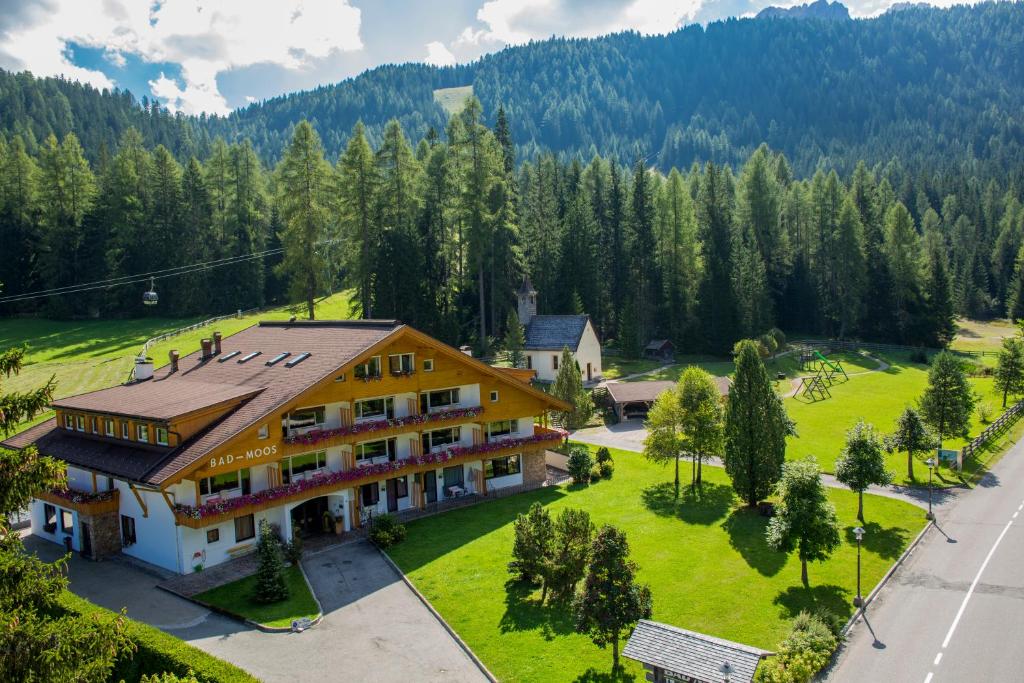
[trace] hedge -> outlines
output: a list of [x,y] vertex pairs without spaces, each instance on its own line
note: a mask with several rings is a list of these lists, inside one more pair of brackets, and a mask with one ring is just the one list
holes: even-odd
[[[156,628],[127,618],[127,632],[137,648],[136,652],[118,661],[109,680],[136,683],[145,675],[153,675],[168,672],[183,676],[191,671],[197,680],[207,683],[258,683],[258,679],[239,668],[204,652]],[[69,612],[81,615],[93,614],[102,619],[114,618],[115,613],[94,604],[66,590],[61,603]]]

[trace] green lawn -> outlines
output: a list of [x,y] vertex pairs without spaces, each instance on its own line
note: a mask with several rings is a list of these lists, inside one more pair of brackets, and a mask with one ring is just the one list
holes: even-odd
[[465,104],[466,99],[473,95],[473,89],[472,85],[436,89],[433,91],[434,99],[450,116],[455,114],[462,110]]
[[[567,506],[587,509],[597,524],[614,523],[627,532],[641,580],[651,585],[656,620],[773,650],[786,633],[790,619],[803,609],[825,607],[848,617],[856,585],[855,495],[842,490],[829,491],[843,526],[844,545],[828,562],[810,564],[810,591],[801,586],[799,561],[768,549],[763,536],[767,519],[739,507],[722,469],[705,467],[705,492],[701,499],[684,498],[678,505],[671,499],[671,469],[647,463],[639,454],[613,450],[616,466],[614,478],[583,488],[547,488],[411,522],[407,540],[389,551],[396,562],[498,678],[505,681],[603,680],[610,667],[611,651],[598,649],[585,637],[574,633],[570,614],[564,606],[539,606],[538,592],[508,581],[513,519],[534,501],[541,501],[555,512]],[[865,591],[876,584],[924,523],[922,510],[900,501],[868,495],[865,505],[868,521],[863,562]],[[627,661],[628,678],[643,681],[641,668]]]
[[289,627],[293,620],[305,617],[312,619],[319,615],[319,609],[300,570],[296,565],[285,568],[285,578],[291,594],[287,600],[270,604],[255,603],[250,598],[256,582],[256,576],[249,576],[196,595],[197,600],[225,610],[235,615],[267,626],[278,627]]
[[[0,349],[27,344],[29,348],[25,366],[19,375],[4,379],[4,390],[23,391],[42,385],[52,376],[56,376],[57,386],[54,397],[61,398],[115,385],[127,380],[133,361],[147,339],[199,322],[211,316],[187,319],[150,318],[73,321],[16,318],[3,320],[0,326]],[[228,336],[261,320],[286,319],[294,315],[305,318],[305,308],[300,306],[282,306],[246,316],[224,320],[157,344],[149,352],[158,367],[166,364],[168,350],[177,349],[184,355],[198,349],[202,338],[207,337],[216,329]],[[323,319],[349,318],[349,292],[343,292],[320,300],[317,304],[317,317]],[[33,423],[51,417],[52,411],[38,417]]]

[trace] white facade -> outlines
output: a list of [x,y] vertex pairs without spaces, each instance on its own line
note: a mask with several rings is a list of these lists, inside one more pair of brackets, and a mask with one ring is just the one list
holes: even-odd
[[[597,382],[602,378],[603,373],[601,361],[601,346],[592,324],[589,319],[576,349],[571,349],[581,372],[584,383]],[[524,355],[529,359],[527,367],[536,371],[538,380],[546,382],[553,382],[557,375],[558,371],[555,367],[556,357],[560,363],[562,348],[545,350],[525,350]]]

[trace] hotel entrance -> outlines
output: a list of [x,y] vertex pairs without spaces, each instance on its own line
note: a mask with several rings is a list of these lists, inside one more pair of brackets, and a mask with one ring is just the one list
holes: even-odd
[[293,533],[305,538],[316,535],[333,532],[333,520],[330,516],[327,496],[322,496],[305,502],[292,509],[290,513]]

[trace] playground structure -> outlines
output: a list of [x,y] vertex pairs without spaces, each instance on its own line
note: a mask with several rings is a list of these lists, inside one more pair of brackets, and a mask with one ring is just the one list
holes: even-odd
[[818,350],[807,347],[801,350],[800,357],[801,369],[809,371],[814,371],[813,375],[804,376],[800,378],[800,382],[793,395],[801,395],[813,401],[831,398],[829,387],[842,377],[843,381],[850,379],[839,360],[830,360]]

